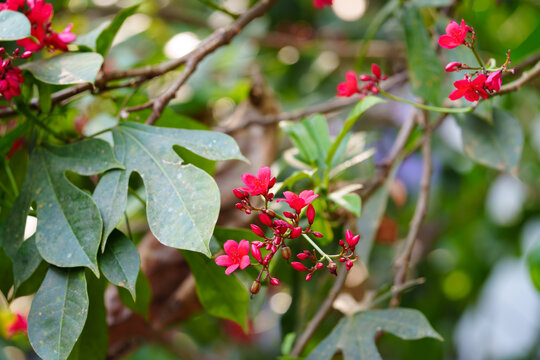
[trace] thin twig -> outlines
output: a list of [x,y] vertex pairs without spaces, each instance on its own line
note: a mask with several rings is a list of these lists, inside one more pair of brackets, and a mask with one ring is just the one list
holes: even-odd
[[[422,223],[426,215],[429,201],[429,195],[431,184],[432,167],[431,150],[431,127],[427,118],[427,114],[425,114],[425,140],[422,146],[423,164],[421,182],[421,188],[416,207],[408,234],[406,240],[404,248],[400,255],[398,255],[394,264],[395,269],[394,284],[394,288],[398,289],[404,284],[407,274],[415,243]],[[390,304],[393,307],[398,307],[400,300],[401,291],[396,291],[392,297]]]
[[531,81],[540,75],[540,61],[538,61],[533,68],[528,71],[524,72],[519,78],[501,87],[500,91],[492,95],[492,96],[507,94],[505,93],[513,92],[518,90],[525,84]]

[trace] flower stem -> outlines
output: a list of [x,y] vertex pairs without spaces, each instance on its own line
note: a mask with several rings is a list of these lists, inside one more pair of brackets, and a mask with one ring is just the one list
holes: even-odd
[[421,104],[409,101],[405,99],[398,97],[379,89],[380,94],[389,98],[393,100],[411,105],[421,109],[443,113],[462,113],[471,112],[473,109],[473,107],[457,108],[451,108],[439,107]]
[[333,262],[329,255],[328,255],[321,249],[318,246],[307,234],[302,234],[303,237],[319,252],[323,257],[327,259],[330,263]]

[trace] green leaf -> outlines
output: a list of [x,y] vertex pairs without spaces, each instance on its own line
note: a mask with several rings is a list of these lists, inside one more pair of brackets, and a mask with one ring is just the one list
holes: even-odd
[[404,27],[405,37],[407,48],[407,59],[409,71],[409,76],[413,93],[431,103],[436,104],[440,103],[442,77],[443,71],[434,48],[432,44],[432,40],[421,18],[418,8],[408,5],[404,5],[401,20]]
[[32,152],[27,174],[20,193],[5,223],[3,231],[6,252],[13,260],[22,245],[26,218],[31,202],[35,200],[38,223],[35,236],[37,249],[44,260],[60,267],[70,267],[87,266],[98,275],[97,252],[101,239],[102,222],[99,210],[88,194],[73,185],[65,176],[65,172],[69,170],[83,175],[90,175],[121,166],[114,158],[111,147],[105,142],[95,138],[77,143],[60,147],[37,148]]
[[39,98],[39,107],[41,111],[41,113],[46,114],[47,114],[51,111],[52,105],[52,101],[51,96],[52,92],[52,88],[50,84],[44,83],[40,81],[36,82],[38,88]]
[[89,301],[85,276],[83,269],[63,269],[51,267],[42,285],[33,300],[28,319],[28,337],[33,348],[40,357],[45,360],[54,360],[67,359],[71,351],[83,329],[87,317]]
[[361,211],[361,199],[359,195],[353,192],[361,188],[361,186],[352,184],[354,185],[347,186],[340,189],[339,190],[329,194],[329,198],[337,204],[341,206],[347,210],[351,212],[358,217]]
[[29,121],[19,122],[16,128],[8,132],[1,137],[0,138],[0,154],[2,157],[9,152],[14,141],[19,137],[23,136],[30,123]]
[[312,202],[315,211],[318,216],[316,216],[314,222],[311,227],[312,231],[319,232],[325,236],[322,238],[315,238],[315,241],[320,244],[325,245],[333,241],[334,235],[331,225],[327,217],[323,216],[324,213],[327,213],[327,204],[323,199],[319,197]]
[[237,323],[247,332],[247,317],[249,301],[249,294],[247,290],[235,276],[225,274],[223,267],[216,265],[214,259],[209,259],[197,253],[192,252],[182,251],[182,255],[187,262],[196,281],[196,289],[199,300],[207,312],[211,315],[221,318],[229,319]]
[[522,128],[518,120],[512,115],[494,107],[491,121],[482,118],[477,115],[469,113],[462,116],[460,124],[462,130],[463,146],[464,152],[472,159],[479,163],[499,170],[506,171],[516,174],[523,147],[524,136]]
[[375,344],[375,335],[380,330],[386,331],[406,340],[413,340],[428,337],[443,341],[442,337],[433,329],[422,313],[412,309],[398,308],[392,309],[365,311],[360,312],[351,317],[344,317],[332,331],[308,356],[306,360],[324,360],[331,359],[338,350],[342,351],[344,360],[373,360],[382,359]]
[[532,282],[538,291],[540,291],[540,241],[527,253],[527,262],[531,279]]
[[417,7],[442,7],[451,6],[452,4],[452,0],[411,0],[411,4]]
[[119,12],[112,21],[103,32],[101,32],[96,41],[96,52],[104,56],[105,57],[108,51],[111,46],[116,35],[121,26],[124,22],[129,16],[133,15],[139,6],[139,4],[126,8]]
[[46,83],[60,85],[94,82],[97,74],[100,69],[104,59],[99,53],[65,53],[64,54],[45,59],[31,62],[20,67],[29,71],[39,80]]
[[12,262],[2,247],[0,247],[0,290],[6,299],[14,281],[13,276],[13,266]]
[[[317,163],[318,156],[322,150],[318,148],[318,145],[311,135],[308,129],[309,125],[309,119],[305,119],[298,123],[287,121],[280,122],[280,127],[290,138],[294,145],[299,151],[302,161],[314,167],[318,166]],[[323,130],[322,137],[329,137],[328,133],[328,129],[326,126],[326,135]]]
[[38,251],[35,240],[35,235],[32,235],[31,237],[24,241],[18,250],[13,261],[14,265],[13,271],[14,273],[14,288],[16,292],[20,285],[31,277],[43,261],[43,260]]
[[[211,160],[244,159],[235,141],[227,135],[206,131],[160,128],[125,121],[113,130],[116,158],[125,165],[126,171],[120,174],[116,170],[105,174],[95,190],[94,197],[103,215],[106,231],[113,228],[121,220],[126,204],[129,174],[134,171],[140,174],[145,184],[147,195],[147,216],[151,231],[161,243],[176,248],[195,251],[210,255],[208,246],[219,211],[219,191],[212,177],[202,170],[190,164],[183,165],[182,160],[173,149],[177,144],[198,155]],[[112,193],[116,200],[110,202]]]
[[[135,286],[136,296],[133,298],[129,291],[121,287],[118,287],[119,298],[125,306],[137,313],[143,315],[148,321],[148,312],[150,303],[152,299],[152,291],[149,282],[147,278],[142,271],[139,272]],[[136,297],[137,301],[132,300]]]
[[140,264],[139,254],[135,246],[122,232],[115,230],[110,235],[104,252],[100,257],[100,268],[106,278],[115,285],[126,288],[131,294],[136,301],[135,286],[139,272]]
[[104,30],[111,24],[112,20],[107,20],[97,26],[89,32],[85,34],[76,37],[78,38],[72,43],[78,46],[86,48],[92,51],[96,51],[96,43],[97,39]]
[[0,11],[0,41],[9,41],[22,39],[31,36],[31,25],[27,17],[23,13],[9,10]]
[[387,204],[389,187],[393,180],[399,164],[399,161],[391,171],[384,185],[372,194],[363,206],[362,214],[357,220],[357,227],[361,238],[356,248],[356,252],[364,263],[365,264],[369,264],[369,259],[374,240],[381,221],[386,209]]

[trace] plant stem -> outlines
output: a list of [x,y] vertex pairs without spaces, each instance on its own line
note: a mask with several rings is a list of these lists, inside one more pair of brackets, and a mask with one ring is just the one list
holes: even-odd
[[4,163],[4,167],[8,177],[13,191],[16,198],[19,194],[19,190],[12,172],[10,167],[7,161],[5,160],[2,162]]
[[302,234],[302,235],[317,251],[325,258],[326,258],[330,263],[334,261],[330,258],[330,256],[325,253],[307,234]]
[[459,108],[449,108],[426,105],[421,104],[417,103],[398,97],[379,89],[380,94],[389,98],[393,100],[411,105],[421,109],[443,113],[465,113],[473,111],[473,107]]
[[470,48],[474,55],[481,68],[484,68],[485,66],[482,60],[473,45]]

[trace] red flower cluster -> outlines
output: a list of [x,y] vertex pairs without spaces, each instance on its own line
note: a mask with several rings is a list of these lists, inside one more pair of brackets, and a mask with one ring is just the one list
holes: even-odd
[[313,6],[318,9],[321,9],[325,7],[326,6],[331,6],[333,2],[333,0],[313,0]]
[[7,335],[9,338],[15,335],[20,333],[25,334],[27,333],[27,319],[26,317],[22,315],[17,313],[14,318],[11,322],[7,324]]
[[[372,76],[364,74],[357,77],[356,73],[352,71],[347,72],[345,82],[338,84],[337,89],[337,96],[342,97],[349,97],[357,93],[361,94],[361,97],[365,97],[369,93],[377,94],[379,90],[378,88],[380,81],[388,79],[386,75],[382,75],[380,67],[376,64],[371,65]],[[358,80],[366,83],[360,88],[358,86]]]
[[[510,62],[510,50],[507,54],[506,62],[499,69],[488,69],[483,66],[476,68],[457,62],[451,62],[444,67],[447,72],[452,72],[464,70],[477,70],[473,73],[467,73],[462,80],[454,82],[456,89],[448,96],[452,100],[456,100],[465,97],[466,100],[473,102],[481,99],[486,99],[492,94],[499,91],[502,85],[501,76],[503,71],[512,72],[513,74],[514,69],[507,69]],[[446,29],[446,34],[439,37],[439,45],[447,49],[451,49],[461,45],[465,45],[470,48],[479,58],[474,49],[475,32],[473,28],[465,24],[463,18],[460,25],[453,21],[449,23]],[[469,31],[473,34],[471,43],[466,42],[466,38]]]
[[20,95],[21,93],[20,84],[24,82],[24,79],[22,75],[22,71],[17,67],[12,65],[12,60],[20,58],[27,59],[31,54],[30,52],[26,52],[19,56],[19,49],[15,50],[12,56],[11,56],[5,52],[4,48],[0,48],[0,56],[5,56],[8,58],[4,60],[0,60],[0,94],[7,100]]
[[69,24],[60,34],[53,31],[51,27],[51,19],[53,15],[53,8],[51,4],[45,2],[45,0],[7,0],[5,4],[0,4],[0,11],[5,10],[20,11],[26,15],[31,24],[31,33],[32,37],[25,38],[17,41],[17,44],[24,47],[26,51],[37,52],[45,47],[53,53],[55,50],[68,51],[67,45],[75,40],[76,35],[71,32],[72,24]]

